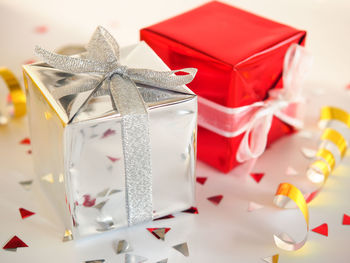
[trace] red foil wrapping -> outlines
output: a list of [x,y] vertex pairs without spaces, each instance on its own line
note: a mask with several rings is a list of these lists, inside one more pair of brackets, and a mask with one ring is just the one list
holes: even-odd
[[[193,82],[188,85],[196,94],[226,107],[234,108],[243,106],[267,99],[269,90],[283,87],[282,76],[284,55],[292,43],[304,44],[306,32],[267,19],[228,5],[218,2],[211,2],[188,12],[141,30],[140,39],[146,41],[171,69],[194,67],[198,69],[197,75]],[[198,158],[225,173],[239,164],[236,159],[236,153],[243,135],[230,138],[219,135],[199,126],[198,131]],[[268,145],[282,136],[293,132],[293,128],[274,117],[271,129],[268,138]]]

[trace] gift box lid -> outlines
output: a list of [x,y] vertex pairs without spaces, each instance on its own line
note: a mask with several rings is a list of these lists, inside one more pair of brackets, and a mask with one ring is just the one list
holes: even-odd
[[[91,91],[84,92],[77,94],[69,95],[59,98],[55,97],[54,93],[58,89],[62,89],[74,82],[84,85],[90,81],[97,85],[102,77],[92,74],[74,74],[65,72],[51,67],[44,63],[36,63],[29,65],[24,65],[23,68],[25,74],[32,79],[35,84],[49,104],[58,115],[64,124],[68,124],[73,117],[73,123],[77,122],[90,120],[119,114],[118,110],[113,104],[109,94],[103,94],[97,97],[91,97],[83,108],[79,109],[82,104],[90,95]],[[121,64],[125,65],[131,68],[146,68],[161,71],[169,71],[169,69],[165,64],[147,44],[143,41],[135,45],[123,48],[120,51],[121,55],[120,60]],[[184,85],[178,87],[176,91],[136,84],[148,109],[161,106],[164,106],[193,98],[196,95]],[[107,85],[104,81],[103,85]]]
[[173,40],[214,58],[233,66],[242,61],[284,40],[301,33],[305,34],[305,32],[293,28],[270,20],[231,6],[226,4],[214,1],[206,4],[182,14],[151,26],[146,29]]

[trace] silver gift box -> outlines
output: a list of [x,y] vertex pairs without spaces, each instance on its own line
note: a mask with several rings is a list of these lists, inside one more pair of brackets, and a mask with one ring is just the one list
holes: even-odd
[[[78,106],[88,95],[83,93],[66,96],[60,99],[55,99],[52,92],[74,82],[85,83],[94,77],[88,74],[71,74],[60,71],[42,63],[23,66],[27,95],[28,113],[34,160],[36,172],[43,187],[55,206],[57,211],[64,221],[66,229],[72,230],[75,239],[89,235],[128,226],[125,189],[125,178],[121,129],[121,115],[114,109],[109,95],[98,96],[90,100],[82,111],[78,111]],[[148,109],[150,128],[152,173],[153,219],[159,218],[194,206],[195,196],[194,190],[195,182],[197,98],[186,86],[182,86],[182,91],[176,92],[145,86],[137,86]],[[145,42],[141,42],[134,46],[121,49],[121,64],[135,68],[146,68],[163,71],[169,69]],[[72,122],[67,121],[75,114],[77,114]]]

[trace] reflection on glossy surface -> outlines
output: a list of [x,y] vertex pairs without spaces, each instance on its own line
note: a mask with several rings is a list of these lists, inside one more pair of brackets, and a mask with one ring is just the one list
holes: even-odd
[[[117,109],[113,108],[108,94],[91,98],[82,111],[78,113],[72,123],[68,123],[69,118],[75,113],[86,94],[70,95],[56,100],[52,94],[72,81],[80,81],[83,86],[86,81],[95,81],[96,77],[84,74],[73,75],[62,72],[42,64],[36,64],[25,67],[25,76],[28,83],[27,87],[30,125],[34,159],[36,171],[44,187],[64,221],[67,229],[72,229],[75,238],[128,226],[126,206],[124,160],[121,129],[121,117]],[[150,125],[153,196],[153,217],[157,218],[186,209],[194,205],[194,177],[196,153],[195,148],[196,139],[197,99],[185,86],[182,93],[141,86],[139,88],[148,109]],[[159,70],[164,70],[164,65],[157,59],[153,61],[143,61],[141,67],[148,67],[147,63],[156,64]],[[131,54],[139,60],[147,50],[136,47]]]

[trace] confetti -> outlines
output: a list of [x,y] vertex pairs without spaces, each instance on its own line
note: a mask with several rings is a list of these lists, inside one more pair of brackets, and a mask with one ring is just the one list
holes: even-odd
[[301,151],[305,158],[306,157],[308,159],[313,159],[316,155],[316,151],[312,149],[303,147],[302,149],[301,147]]
[[107,188],[103,190],[97,194],[97,197],[105,197],[107,194],[109,190],[109,188]]
[[161,220],[174,218],[175,217],[171,214],[169,215],[168,215],[158,218],[152,220],[154,221]]
[[200,185],[204,185],[207,180],[207,177],[197,177],[196,179],[197,183],[202,184]]
[[346,214],[345,215],[344,213],[343,218],[342,224],[345,225],[350,225],[350,216]]
[[100,232],[103,232],[109,230],[116,228],[115,227],[114,223],[113,218],[109,217],[105,217],[105,218],[95,220],[97,221],[97,223],[102,227],[98,229],[95,229]]
[[219,204],[221,201],[223,197],[223,195],[218,195],[214,196],[207,198],[209,201],[216,205],[220,205]]
[[96,199],[97,198],[91,199],[91,196],[87,194],[83,196],[84,198],[83,206],[88,207],[93,207],[95,205]]
[[325,223],[321,225],[311,230],[314,232],[328,237],[328,227],[327,223]]
[[165,239],[165,234],[172,228],[147,228],[148,231],[152,234],[158,239],[160,239],[164,241]]
[[29,150],[28,149],[27,154],[31,155],[29,154],[32,154],[32,150]]
[[24,189],[28,191],[29,190],[31,189],[31,186],[33,182],[33,180],[28,180],[24,181],[20,181],[19,183],[22,187],[23,186]]
[[199,213],[197,207],[192,207],[188,209],[183,211],[182,212],[186,213],[197,214]]
[[293,167],[289,166],[288,166],[286,170],[286,175],[290,176],[294,176],[298,174],[298,173]]
[[249,212],[253,212],[252,211],[260,209],[264,207],[264,206],[255,202],[251,201],[252,202],[249,202],[247,211]]
[[65,242],[71,241],[73,240],[73,236],[71,230],[67,229],[66,228],[62,241]]
[[264,173],[251,173],[250,175],[258,184],[264,176]]
[[27,137],[23,139],[20,141],[20,144],[25,145],[30,145],[31,143],[30,139]]
[[350,84],[346,85],[345,89],[348,90],[350,90]]
[[122,190],[114,189],[110,191],[108,195],[109,196],[117,193],[122,192]]
[[262,259],[264,262],[271,263],[278,263],[279,259],[279,254],[275,254],[275,255],[267,257]]
[[35,215],[35,213],[30,211],[23,208],[19,208],[19,211],[21,215],[22,219],[28,218],[29,217],[33,215]]
[[106,261],[103,259],[99,259],[97,260],[93,260],[85,261],[85,263],[102,263]]
[[125,263],[142,263],[147,261],[148,259],[144,257],[139,256],[137,255],[125,254]]
[[54,183],[54,180],[53,175],[54,174],[50,173],[46,175],[41,178],[42,180],[50,183]]
[[94,206],[93,207],[99,210],[101,210],[105,205],[107,201],[103,201],[98,204]]
[[48,27],[43,25],[35,27],[35,32],[39,34],[43,34],[47,33],[48,29]]
[[24,247],[28,247],[28,245],[22,241],[19,237],[15,236],[14,236],[4,245],[3,249],[8,250],[16,251],[18,249],[16,248]]
[[162,260],[155,262],[157,263],[167,263],[168,261],[168,259],[164,259]]
[[107,131],[106,130],[102,136],[102,140],[103,139],[116,134],[115,130],[109,129]]
[[187,242],[183,243],[173,246],[174,249],[178,251],[186,257],[190,256],[189,255],[189,252],[187,243],[185,243]]
[[115,242],[115,246],[114,247],[116,254],[120,254],[128,252],[131,252],[133,250],[129,243],[125,240],[119,240]]
[[119,160],[120,160],[120,158],[110,157],[112,156],[107,156],[107,157],[110,161],[114,163],[115,162]]

